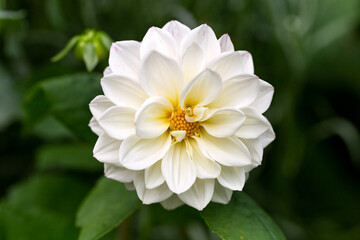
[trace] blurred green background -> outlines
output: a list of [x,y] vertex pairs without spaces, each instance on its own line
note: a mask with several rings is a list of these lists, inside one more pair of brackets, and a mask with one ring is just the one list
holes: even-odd
[[[69,54],[59,63],[51,63],[49,59],[62,49],[71,37],[89,28],[103,30],[115,41],[132,39],[140,41],[150,26],[162,27],[169,20],[176,19],[193,28],[205,22],[213,28],[218,37],[225,33],[229,34],[237,50],[248,50],[253,56],[256,74],[276,88],[272,105],[265,115],[269,118],[277,135],[276,140],[266,149],[262,166],[252,171],[244,190],[270,214],[290,240],[360,240],[360,49],[360,0],[225,0],[221,1],[179,0],[164,1],[144,0],[0,0],[0,239],[77,239],[78,230],[74,225],[76,210],[84,197],[102,174],[102,167],[91,155],[95,137],[86,126],[91,116],[85,104],[100,92],[99,77],[107,63],[102,61],[91,75],[87,74],[84,64]],[[124,234],[135,236],[127,239],[216,239],[205,227],[197,211],[184,207],[174,212],[166,212],[158,205],[141,208],[132,219],[121,225],[119,229],[107,235],[104,239],[122,238]],[[77,87],[84,88],[81,78],[90,78],[92,83],[86,97],[82,98],[78,106],[85,106],[78,115],[76,105],[73,110],[59,106],[47,106],[36,89],[40,81],[51,78],[56,79],[65,75],[69,78],[80,78]],[[58,99],[67,99],[71,102],[79,91],[64,92]],[[53,90],[57,92],[57,86],[52,86]],[[153,217],[154,211],[161,213]],[[134,224],[129,230],[129,222]]]

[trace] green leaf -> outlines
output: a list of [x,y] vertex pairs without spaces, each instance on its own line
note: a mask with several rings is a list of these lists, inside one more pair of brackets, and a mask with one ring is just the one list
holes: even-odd
[[67,55],[69,51],[73,48],[78,41],[79,40],[79,36],[75,36],[71,38],[63,49],[57,54],[53,57],[51,59],[52,62],[56,62],[60,60]]
[[96,66],[99,60],[95,50],[94,44],[91,42],[87,42],[84,47],[83,58],[88,72],[91,72]]
[[285,238],[283,234],[279,228],[269,216],[248,196],[242,192],[234,192],[232,199],[229,204],[226,205],[211,203],[202,213],[203,218],[212,231],[216,232],[222,239],[227,240],[242,240],[240,239],[249,240],[284,240]]
[[47,169],[58,168],[74,170],[99,171],[103,171],[103,164],[99,163],[92,155],[92,146],[84,144],[64,144],[62,145],[49,145],[41,147],[38,151],[36,159],[36,167],[42,170]]
[[79,240],[93,240],[98,239],[116,227],[137,209],[141,204],[135,192],[126,190],[122,183],[104,177],[99,180],[97,184],[87,197],[78,211],[76,225],[82,228],[81,229]]
[[7,240],[18,240],[22,239],[33,240],[73,240],[77,239],[78,233],[78,229],[74,226],[75,214],[77,207],[88,190],[88,184],[76,178],[60,175],[39,175],[19,184],[12,188],[2,204],[0,219],[4,231],[3,234]]
[[88,126],[91,116],[88,105],[93,98],[101,93],[100,84],[99,85],[100,76],[99,74],[79,73],[79,74],[57,77],[40,82],[33,87],[26,96],[24,101],[25,119],[25,131],[30,132],[37,123],[49,114],[51,114],[75,134],[78,138],[91,142],[95,139],[95,135],[90,130]]

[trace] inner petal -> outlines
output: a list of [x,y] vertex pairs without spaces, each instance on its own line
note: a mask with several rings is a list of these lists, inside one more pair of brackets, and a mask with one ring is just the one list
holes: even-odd
[[199,123],[197,122],[188,122],[185,117],[186,116],[185,111],[180,108],[179,108],[172,112],[170,119],[170,129],[173,131],[186,131],[186,136],[198,136],[200,133],[199,127]]

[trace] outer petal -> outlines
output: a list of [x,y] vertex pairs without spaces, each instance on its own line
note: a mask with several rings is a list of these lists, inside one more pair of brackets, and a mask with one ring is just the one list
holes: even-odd
[[263,113],[268,109],[272,100],[273,94],[274,94],[274,90],[273,86],[266,82],[262,80],[260,80],[259,92],[257,97],[254,102],[251,103],[250,106],[255,108],[258,112]]
[[182,69],[184,74],[184,78],[186,83],[205,69],[205,55],[203,51],[199,45],[195,43],[194,43],[187,48],[183,56],[182,57]]
[[176,194],[173,194],[173,195],[164,201],[161,202],[161,204],[164,208],[168,210],[172,210],[184,204],[178,197]]
[[177,63],[173,60],[164,56],[157,52],[151,52],[144,62],[141,72],[141,77],[140,81],[145,90],[152,96],[161,96],[166,98],[172,103],[174,107],[178,106],[179,98],[182,87],[184,82],[183,78],[182,73]]
[[122,142],[121,140],[117,140],[108,136],[108,135],[104,133],[98,139],[93,150],[94,157],[99,161],[101,162],[114,164],[120,166],[119,153],[120,146]]
[[200,137],[200,141],[198,141],[200,149],[205,156],[209,155],[213,159],[219,163],[226,166],[243,166],[251,164],[251,157],[249,152],[245,145],[238,139],[233,137],[221,138],[217,138],[210,135],[204,130],[201,130]]
[[168,32],[172,35],[176,42],[178,47],[180,47],[180,43],[183,38],[191,31],[190,28],[183,24],[175,20],[171,20],[173,21],[169,21],[162,29],[167,31]]
[[275,134],[270,124],[270,128],[266,131],[258,138],[261,142],[264,149],[269,144],[275,139]]
[[[138,76],[140,69],[140,43],[136,41],[121,41],[112,44],[110,51],[109,58],[109,65],[111,69],[111,72],[120,75],[129,77],[137,81],[138,80]],[[108,75],[104,73],[105,76]]]
[[258,77],[253,75],[247,74],[242,74],[234,77],[224,82],[224,86],[222,91],[218,97],[208,106],[211,108],[238,107],[236,108],[247,106],[255,100],[258,95],[259,91],[259,81]]
[[250,53],[246,51],[234,51],[236,52],[223,53],[215,59],[210,62],[207,67],[219,73],[223,81],[231,78],[237,75],[244,73],[253,74],[254,72],[253,62],[252,57]]
[[105,111],[101,118],[99,120],[99,124],[109,136],[120,140],[124,139],[133,134],[135,134],[135,127],[134,123],[135,113],[135,109],[126,107],[122,107],[114,106]]
[[204,127],[207,132],[213,136],[218,137],[227,137],[231,136],[237,132],[242,125],[245,120],[245,116],[243,112],[239,110],[235,109],[227,108],[229,109],[220,109],[213,112],[202,122],[200,124]]
[[158,137],[154,139],[143,139],[139,138],[135,135],[131,136],[123,141],[120,148],[120,163],[125,167],[134,170],[140,170],[145,169],[149,167],[154,164],[164,156],[169,149],[171,144],[171,135],[166,132]]
[[256,166],[260,165],[262,160],[263,154],[263,146],[260,140],[258,139],[242,139],[242,140],[248,149],[251,155],[251,156],[254,166]]
[[138,137],[142,138],[149,139],[157,137],[164,133],[169,127],[170,123],[170,119],[171,113],[174,109],[172,105],[166,98],[160,97],[151,97],[146,100],[142,106],[137,112],[135,117],[136,133]]
[[104,92],[107,97],[114,103],[119,106],[126,106],[136,108],[140,107],[141,105],[148,96],[142,89],[140,85],[136,82],[131,79],[126,77],[112,74],[106,76],[101,79],[101,85]]
[[221,50],[219,45],[215,34],[211,28],[205,24],[204,24],[192,30],[191,31],[191,32],[186,35],[182,41],[180,47],[181,55],[182,57],[185,51],[186,51],[188,47],[194,43],[198,44],[203,50],[205,54],[206,58],[207,63],[208,62],[215,57],[219,55]]
[[165,180],[162,174],[161,169],[161,161],[156,162],[156,163],[145,170],[145,184],[147,189],[152,189],[157,187],[164,183]]
[[199,106],[204,106],[208,104],[214,100],[220,93],[222,88],[222,84],[221,80],[219,76],[216,72],[206,69],[197,76],[187,84],[183,91],[182,90],[180,101],[180,105],[182,109],[186,109],[190,107]]
[[99,119],[106,110],[114,105],[107,97],[103,95],[99,95],[92,100],[89,105],[91,113],[92,113],[96,120],[100,120]]
[[163,158],[162,163],[162,167],[161,165],[163,175],[171,191],[178,194],[186,191],[192,186],[195,181],[196,177],[196,172],[194,164],[189,155],[187,151],[185,142],[184,141],[177,143],[173,143],[173,144],[167,153]]
[[191,156],[193,162],[194,162],[196,169],[196,173],[197,177],[201,179],[212,178],[216,178],[220,175],[221,169],[220,165],[213,161],[205,157],[201,152],[195,139],[190,138],[189,140],[190,146],[192,151],[189,151],[192,153]]
[[234,47],[229,35],[227,34],[223,34],[225,35],[222,35],[218,41],[220,46],[221,52],[234,52]]
[[219,183],[223,186],[232,190],[236,190],[240,191],[243,189],[246,179],[244,168],[240,167],[230,167],[222,166],[222,170],[220,175],[218,178]]
[[107,163],[105,163],[104,166],[104,172],[106,177],[113,179],[117,181],[125,183],[129,183],[133,181],[135,173],[135,171],[129,170],[120,166]]
[[139,172],[136,176],[134,183],[138,197],[142,200],[144,204],[150,204],[163,201],[167,199],[173,194],[169,189],[165,183],[156,188],[152,189],[146,189],[145,187],[144,178],[144,174],[143,172]]
[[88,125],[89,125],[89,126],[94,133],[99,136],[104,132],[102,128],[100,126],[97,120],[93,117],[92,117]]
[[267,119],[252,108],[243,108],[242,110],[245,114],[246,115],[246,119],[240,128],[236,133],[236,136],[242,138],[249,139],[253,139],[258,137],[271,127],[271,126]]
[[149,53],[150,54],[153,50],[159,52],[164,55],[175,60],[177,60],[177,50],[176,43],[173,37],[168,31],[155,27],[151,27],[143,38],[140,49],[140,53],[141,59],[145,59]]
[[211,201],[223,204],[227,204],[231,199],[231,198],[233,191],[224,187],[218,183],[218,181],[215,182],[215,187],[213,196],[211,200]]
[[213,195],[214,191],[214,179],[198,179],[189,190],[185,192],[178,195],[180,199],[188,205],[189,205],[195,208],[200,211],[204,209],[210,201]]

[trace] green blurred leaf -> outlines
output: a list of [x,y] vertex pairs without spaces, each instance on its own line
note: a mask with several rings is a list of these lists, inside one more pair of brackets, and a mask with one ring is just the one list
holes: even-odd
[[98,239],[116,227],[137,209],[141,204],[135,192],[126,190],[122,183],[102,177],[97,184],[87,197],[81,206],[77,214],[77,219],[76,223],[81,229],[79,240],[93,240]]
[[92,155],[92,146],[83,144],[64,144],[62,145],[49,145],[41,147],[38,151],[36,160],[36,164],[37,168],[42,170],[44,169],[59,168],[75,170],[96,171],[103,171],[103,164],[100,164]]
[[96,66],[99,60],[95,50],[94,44],[91,42],[87,42],[84,47],[83,58],[88,72],[91,72]]
[[88,125],[91,115],[88,105],[93,98],[101,93],[99,81],[101,75],[97,74],[81,73],[67,76],[57,77],[40,82],[33,87],[26,96],[24,102],[25,116],[25,131],[28,132],[41,120],[49,114],[54,116],[78,137],[83,140],[92,141],[95,139],[95,135],[89,129]]
[[273,221],[252,199],[242,192],[234,192],[232,199],[229,204],[225,205],[211,203],[202,213],[203,218],[212,231],[216,232],[223,240],[237,240],[241,239],[248,240],[284,240],[285,238],[281,231]]
[[74,225],[75,212],[80,202],[88,189],[87,184],[69,176],[53,175],[45,175],[41,176],[37,176],[17,185],[13,188],[5,199],[0,217],[3,226],[5,239],[10,240],[20,240],[24,239],[29,240],[68,240],[77,239],[78,231]]
[[78,41],[79,40],[79,36],[75,36],[71,38],[63,49],[57,54],[53,57],[51,59],[52,62],[56,62],[60,60],[67,55],[69,51],[73,48]]

